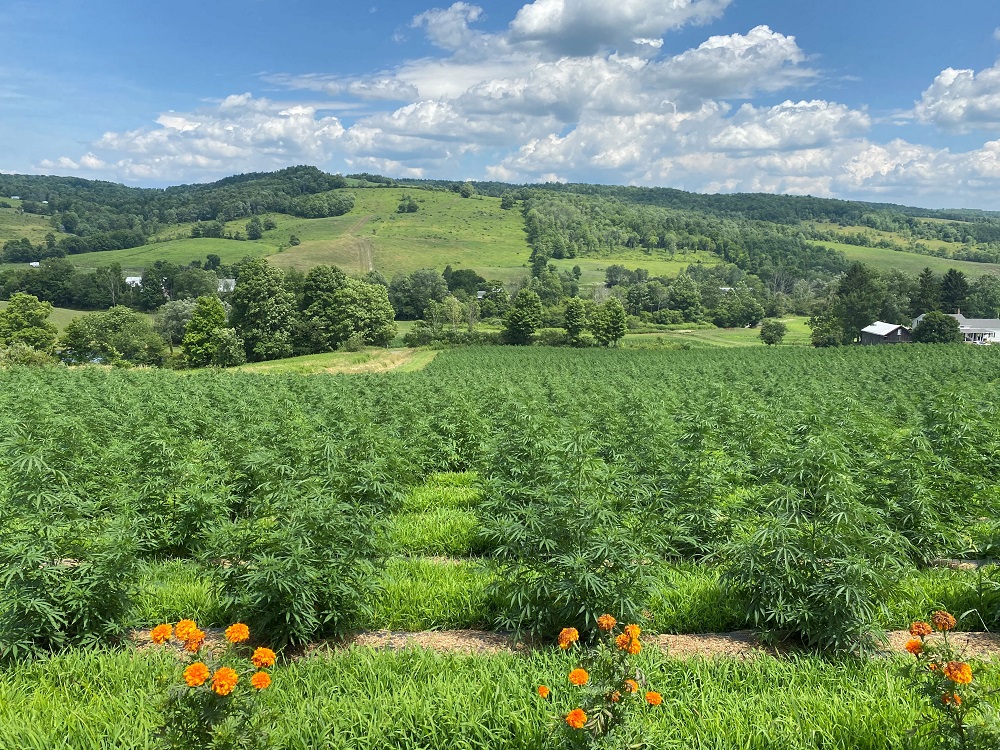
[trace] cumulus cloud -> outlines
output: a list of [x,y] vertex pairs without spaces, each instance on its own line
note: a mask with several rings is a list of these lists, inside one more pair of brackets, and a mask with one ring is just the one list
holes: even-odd
[[934,124],[949,131],[967,132],[977,129],[994,129],[1000,125],[1000,61],[997,64],[978,73],[970,69],[944,69],[923,93],[921,99],[915,105],[914,114],[919,122]]
[[447,9],[433,9],[415,16],[411,24],[412,28],[423,28],[431,41],[441,48],[454,51],[462,49],[475,42],[478,33],[469,28],[469,24],[478,20],[484,11],[481,7],[463,2],[456,2]]

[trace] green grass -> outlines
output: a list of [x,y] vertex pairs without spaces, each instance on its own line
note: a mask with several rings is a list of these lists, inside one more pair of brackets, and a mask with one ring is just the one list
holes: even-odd
[[583,257],[550,261],[560,271],[571,271],[575,265],[581,268],[581,286],[603,285],[606,280],[606,270],[609,265],[624,265],[629,269],[642,268],[648,270],[650,277],[662,276],[674,277],[691,265],[718,265],[721,261],[719,257],[706,252],[692,252],[685,254],[677,253],[674,258],[664,255],[655,255],[634,251],[622,251],[599,258]]
[[[652,333],[627,333],[622,344],[627,347],[681,344],[696,347],[730,347],[765,346],[761,340],[759,328],[742,328],[724,329],[692,325],[692,327]],[[807,324],[808,318],[804,316],[788,316],[777,319],[786,324],[788,332],[780,347],[810,345],[810,330]]]
[[[53,228],[47,216],[17,212],[16,208],[0,208],[0,247],[9,240],[20,239],[26,237],[35,245],[42,244],[46,235],[50,233],[54,234],[57,240],[68,235]],[[10,203],[14,206],[19,206],[21,202],[0,197],[0,200]]]
[[445,508],[450,509],[468,509],[474,507],[479,498],[479,491],[474,485],[478,478],[474,472],[456,473],[442,472],[431,475],[422,485],[412,488],[404,500],[401,508],[402,512],[419,512]]
[[[58,328],[60,332],[64,331],[71,321],[75,318],[88,313],[87,311],[71,310],[73,309],[55,307],[49,317],[48,320],[54,324]],[[8,305],[8,301],[0,301],[0,310],[4,309]]]
[[[958,242],[951,242],[935,239],[925,239],[908,237],[898,232],[878,230],[864,226],[842,226],[832,223],[817,223],[812,224],[818,230],[838,232],[845,235],[852,235],[865,234],[880,239],[886,239],[905,246],[912,242],[920,243],[935,250],[942,249],[951,253],[962,249],[964,245]],[[923,220],[928,222],[935,221],[942,223],[952,223],[946,220]]]
[[151,627],[164,622],[175,622],[181,619],[191,618],[206,626],[221,626],[225,624],[219,610],[217,597],[211,583],[209,572],[195,562],[187,560],[173,560],[165,563],[143,562],[140,568],[137,585],[138,591],[133,601],[132,622],[134,627]]
[[297,374],[301,375],[324,374],[350,374],[384,372],[395,370],[410,372],[421,369],[431,362],[438,352],[437,350],[391,349],[372,348],[359,352],[332,352],[247,364],[232,369],[233,371],[272,374]]
[[[272,737],[281,749],[412,750],[535,750],[556,745],[550,731],[574,704],[565,676],[576,664],[573,655],[551,650],[533,654],[445,655],[417,649],[392,652],[358,648],[316,655],[275,667],[273,685],[261,696],[273,714]],[[643,739],[647,748],[707,750],[878,750],[907,747],[906,734],[920,719],[920,703],[897,669],[902,661],[826,661],[819,658],[674,661],[647,650],[638,659],[652,687],[664,695],[664,705],[632,711],[622,737],[627,743]],[[155,703],[161,676],[176,676],[177,666],[171,655],[157,649],[146,653],[81,651],[8,669],[0,683],[0,745],[21,750],[138,750],[150,747],[158,716]],[[996,667],[979,670],[976,678],[992,689],[998,684]],[[538,683],[554,687],[550,701],[541,701],[533,692]]]
[[848,244],[824,241],[812,243],[843,252],[849,261],[858,261],[882,270],[897,269],[911,275],[917,275],[926,267],[941,275],[951,268],[962,271],[969,277],[974,279],[987,274],[1000,274],[1000,264],[982,263],[949,259],[879,248],[862,247]]
[[97,252],[65,256],[73,265],[82,270],[89,270],[118,263],[126,275],[140,275],[143,269],[158,259],[184,266],[195,260],[205,262],[207,254],[217,254],[223,264],[231,264],[248,256],[261,257],[276,250],[264,242],[238,241],[208,238],[190,238],[156,243],[128,249]]
[[390,521],[386,542],[387,549],[396,554],[439,556],[466,556],[482,551],[481,545],[475,540],[480,525],[477,516],[471,511],[452,508],[436,508],[417,512],[396,514]]

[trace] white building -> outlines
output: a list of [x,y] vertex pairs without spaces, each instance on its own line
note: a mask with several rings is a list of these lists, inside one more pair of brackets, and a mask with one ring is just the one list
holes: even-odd
[[[966,343],[985,344],[991,344],[1000,341],[1000,319],[989,319],[967,318],[960,313],[948,315],[958,321],[960,330]],[[921,315],[913,321],[914,328],[925,317]]]

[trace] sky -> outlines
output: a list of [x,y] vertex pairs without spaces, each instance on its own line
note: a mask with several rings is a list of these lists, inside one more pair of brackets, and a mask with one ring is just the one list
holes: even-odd
[[439,3],[429,0],[174,0],[156,3],[128,0],[0,0],[0,172],[78,176],[152,187],[214,180],[233,174],[309,163],[331,173],[373,172],[395,177],[496,180],[518,183],[562,181],[665,186],[700,192],[772,192],[938,207],[1000,208],[1000,5],[994,0],[841,0],[836,4],[802,0],[552,0]]

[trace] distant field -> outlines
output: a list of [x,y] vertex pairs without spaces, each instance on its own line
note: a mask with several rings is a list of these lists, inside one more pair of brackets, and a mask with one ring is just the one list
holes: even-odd
[[606,270],[609,265],[623,265],[631,270],[641,268],[648,270],[651,277],[660,276],[675,277],[690,265],[700,264],[705,265],[715,265],[721,262],[720,258],[709,253],[699,252],[692,252],[685,255],[678,253],[672,258],[633,252],[600,258],[585,257],[550,261],[560,271],[569,271],[578,264],[582,271],[580,281],[582,285],[590,285],[603,284],[606,279]]
[[[887,239],[905,245],[911,242],[919,242],[932,249],[943,249],[953,252],[959,250],[965,246],[961,243],[932,239],[919,239],[907,237],[897,232],[882,231],[863,226],[842,226],[832,223],[817,223],[813,224],[818,230],[839,232],[845,234],[855,235],[864,233],[882,239]],[[934,220],[940,223],[952,223],[942,220]]]
[[[728,347],[767,346],[760,340],[760,328],[734,328],[730,329],[708,328],[692,328],[663,332],[626,334],[623,345],[627,347],[638,346],[655,346],[659,344],[668,344],[685,343],[698,347]],[[788,332],[780,347],[810,345],[810,330],[807,324],[808,318],[803,316],[790,316],[777,319],[786,324]]]
[[[32,214],[25,214],[19,213],[13,208],[0,208],[0,246],[10,240],[26,237],[34,244],[42,244],[47,233],[53,233],[57,239],[65,237],[65,233],[54,230],[50,224],[48,217]],[[0,201],[5,201],[14,205],[19,205],[21,201],[13,201],[1,197]]]
[[858,261],[883,270],[898,269],[908,274],[916,275],[926,267],[941,275],[951,268],[962,271],[968,276],[974,278],[988,274],[1000,274],[1000,265],[996,264],[962,261],[877,248],[864,247],[841,243],[827,242],[818,242],[814,244],[842,251],[849,261]]
[[[49,321],[56,325],[60,332],[64,331],[65,329],[73,319],[87,313],[84,311],[55,307],[49,317]],[[8,306],[8,301],[0,301],[0,310],[4,309]]]
[[233,369],[238,371],[273,374],[347,374],[378,373],[391,371],[410,372],[422,369],[438,355],[438,350],[416,350],[368,349],[361,352],[333,352],[244,365]]
[[263,241],[255,242],[205,238],[194,238],[152,244],[134,248],[66,256],[71,263],[81,269],[88,270],[117,263],[121,266],[126,275],[141,275],[142,270],[155,260],[162,260],[181,265],[185,265],[196,260],[205,261],[208,254],[217,254],[223,264],[230,264],[248,256],[260,257],[274,251]]

